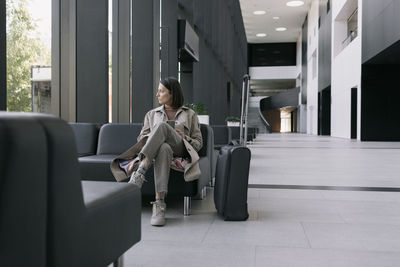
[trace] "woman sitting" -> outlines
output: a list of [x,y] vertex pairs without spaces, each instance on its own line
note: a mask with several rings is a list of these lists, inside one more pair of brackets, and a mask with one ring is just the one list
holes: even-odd
[[182,89],[177,79],[171,77],[161,80],[158,89],[157,96],[160,107],[151,110],[145,115],[143,127],[138,138],[138,143],[119,156],[112,162],[111,167],[113,173],[117,180],[120,181],[130,176],[129,183],[136,184],[140,189],[145,179],[145,174],[154,159],[154,174],[156,199],[153,203],[153,213],[151,219],[151,225],[157,226],[161,226],[165,224],[165,215],[166,205],[164,200],[168,190],[168,184],[170,168],[184,172],[184,177],[185,181],[192,181],[200,178],[200,171],[198,163],[199,157],[197,153],[202,148],[202,137],[199,124],[198,119],[194,111],[183,106],[184,99]]

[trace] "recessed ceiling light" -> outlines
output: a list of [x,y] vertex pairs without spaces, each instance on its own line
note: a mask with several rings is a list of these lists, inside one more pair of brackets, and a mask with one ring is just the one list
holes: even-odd
[[259,33],[255,35],[258,37],[266,37],[266,34],[264,33]]
[[302,1],[290,1],[285,4],[290,7],[296,7],[301,6],[305,3]]
[[285,31],[288,29],[284,27],[279,27],[274,30],[279,31]]
[[256,11],[254,11],[253,14],[258,15],[262,15],[266,14],[266,11],[260,10]]
[[281,18],[277,16],[276,16],[272,18],[275,20],[277,20]]

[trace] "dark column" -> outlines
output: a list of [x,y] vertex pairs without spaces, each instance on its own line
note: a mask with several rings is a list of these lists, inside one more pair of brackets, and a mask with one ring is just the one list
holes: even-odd
[[[400,141],[400,125],[399,106],[400,92],[398,89],[398,77],[400,70],[400,64],[382,64],[372,65],[362,64],[361,93],[361,141]],[[391,54],[387,60],[391,60],[395,55]]]
[[0,0],[0,110],[6,110],[7,94],[6,85],[7,81],[6,70],[6,0]]
[[112,18],[113,22],[112,33],[112,108],[112,122],[128,123],[130,120],[130,47],[130,0],[114,0],[112,4],[113,4],[112,12],[113,14]]
[[155,55],[153,45],[157,45],[159,41],[155,39],[155,35],[153,33],[155,28],[158,32],[159,25],[156,24],[152,16],[157,16],[159,15],[152,11],[155,10],[154,5],[159,1],[151,1],[133,0],[132,3],[132,122],[142,122],[147,111],[153,108],[153,91],[155,75],[153,67],[154,59]]
[[161,50],[161,78],[171,76],[178,77],[178,64],[177,33],[178,5],[177,0],[162,0],[162,32],[161,41],[162,45]]
[[351,88],[351,136],[350,134],[351,139],[357,139],[357,88]]
[[94,122],[103,123],[108,122],[108,0],[87,0],[85,1],[77,1],[77,16],[76,39],[76,100],[77,122]]
[[58,116],[67,121],[76,122],[76,57],[77,59],[76,50],[76,20],[76,0],[52,0],[52,40],[51,51],[52,79],[51,83],[52,87],[51,92],[51,106],[53,115]]
[[181,67],[180,78],[181,76],[180,82],[184,93],[185,103],[192,103],[193,101],[193,64],[197,64],[196,63],[188,62],[186,63],[181,63]]

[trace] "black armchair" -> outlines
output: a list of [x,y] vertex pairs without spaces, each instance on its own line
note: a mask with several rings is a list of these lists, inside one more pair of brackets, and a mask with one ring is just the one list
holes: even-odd
[[80,140],[88,140],[89,143],[92,140],[97,140],[97,142],[94,150],[94,154],[89,154],[79,157],[79,163],[81,174],[81,180],[102,181],[115,181],[110,169],[110,163],[115,157],[123,152],[136,143],[136,139],[142,128],[142,123],[122,123],[104,124],[100,129],[97,137],[97,133],[92,130],[90,135],[85,129],[88,125],[80,123],[71,123],[76,137],[78,141],[78,151],[82,151],[84,152],[88,151],[82,144],[84,143]]
[[2,160],[0,165],[1,179],[0,188],[1,192],[0,257],[4,266],[106,266],[115,261],[141,238],[141,194],[137,187],[125,183],[80,181],[79,169],[74,134],[68,124],[54,117],[45,115],[0,112],[0,133]]
[[46,266],[47,250],[46,234],[47,220],[47,151],[46,134],[43,128],[30,116],[23,116],[13,113],[0,112],[0,266]]

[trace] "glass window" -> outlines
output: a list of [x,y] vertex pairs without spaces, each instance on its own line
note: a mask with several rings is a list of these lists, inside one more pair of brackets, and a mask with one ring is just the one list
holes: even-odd
[[348,21],[348,31],[347,35],[350,39],[350,42],[356,38],[358,34],[358,10],[357,8],[349,18]]
[[15,111],[51,113],[51,0],[6,0],[6,19],[7,59],[7,110],[11,111]]

